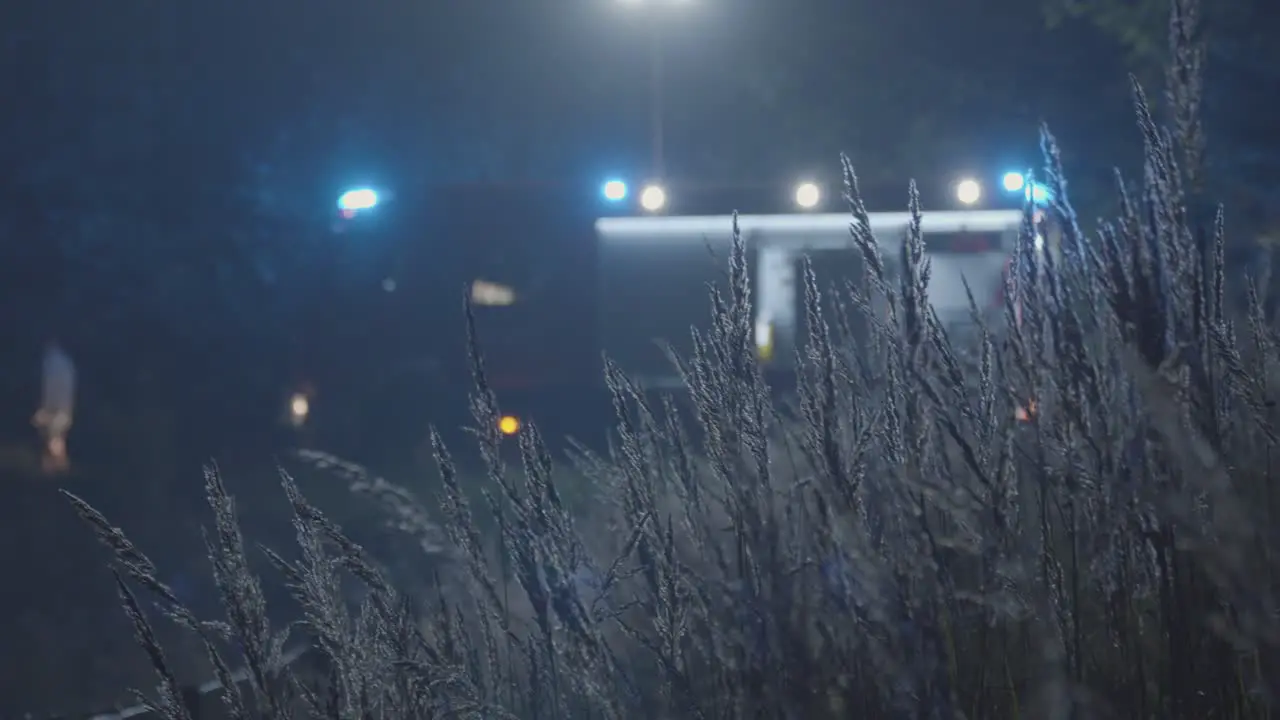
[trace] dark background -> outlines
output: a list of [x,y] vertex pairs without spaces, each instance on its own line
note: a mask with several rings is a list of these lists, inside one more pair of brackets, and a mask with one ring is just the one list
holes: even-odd
[[[479,322],[495,378],[509,402],[577,427],[608,409],[582,388],[597,376],[593,219],[604,212],[598,184],[609,175],[642,178],[648,167],[648,22],[664,24],[667,166],[680,213],[773,209],[799,176],[838,180],[838,152],[849,153],[881,210],[903,209],[910,176],[935,189],[952,176],[1039,165],[1037,123],[1047,119],[1059,137],[1085,223],[1109,212],[1116,165],[1132,173],[1138,152],[1126,73],[1135,73],[1157,98],[1165,33],[1162,0],[900,0],[896,2],[691,0],[645,14],[608,0],[430,2],[426,0],[205,2],[51,0],[0,7],[0,427],[0,564],[0,719],[25,711],[75,711],[124,699],[127,685],[154,685],[130,639],[95,545],[54,490],[60,485],[83,495],[131,533],[196,605],[209,609],[200,550],[200,465],[216,457],[239,499],[248,533],[271,545],[289,541],[273,467],[299,442],[337,452],[402,482],[430,484],[423,443],[430,422],[460,445],[468,379],[462,345],[461,289],[477,276],[511,284],[524,300],[512,309],[483,309]],[[1273,100],[1280,96],[1276,11],[1268,0],[1225,0],[1209,10],[1209,137],[1213,192],[1228,203],[1242,257],[1267,244],[1280,213]],[[36,439],[28,421],[38,398],[40,350],[55,333],[77,361],[80,383],[71,475],[53,480],[36,473]],[[367,184],[390,189],[395,197],[372,215],[335,232],[334,200],[345,187]],[[359,534],[372,524],[336,481],[303,473],[304,488]],[[316,390],[314,421],[301,438],[280,422],[289,393],[305,385]],[[196,679],[179,645],[173,656]]]

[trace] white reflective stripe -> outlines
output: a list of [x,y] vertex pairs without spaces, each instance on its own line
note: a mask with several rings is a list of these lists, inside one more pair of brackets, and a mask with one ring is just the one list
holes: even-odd
[[[754,240],[785,247],[791,251],[849,247],[852,216],[847,213],[744,215],[737,217],[740,232]],[[652,216],[599,218],[596,222],[597,232],[602,242],[656,242],[660,241],[701,242],[705,239],[728,240],[732,235],[733,217],[728,215],[712,216]],[[1020,227],[1023,217],[1021,210],[976,210],[964,211],[924,212],[921,217],[922,232],[927,233],[980,232],[1003,231]],[[871,232],[887,235],[880,240],[896,244],[900,238],[886,234],[905,231],[911,219],[910,213],[870,213],[869,218]]]
[[772,331],[779,327],[790,329],[796,326],[797,295],[796,290],[796,257],[789,251],[768,245],[761,245],[758,257],[754,300],[757,326],[761,323],[767,323],[771,329],[770,337],[772,343]]
[[772,347],[773,343],[773,328],[772,323],[764,320],[756,322],[755,337],[755,341],[758,347],[762,349],[768,349]]

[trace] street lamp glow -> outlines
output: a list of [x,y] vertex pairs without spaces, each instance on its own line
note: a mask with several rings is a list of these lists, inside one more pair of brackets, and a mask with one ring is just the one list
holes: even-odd
[[957,184],[956,189],[956,196],[958,201],[965,205],[975,205],[981,198],[982,193],[980,184],[976,180],[970,179],[964,179]]
[[1022,173],[1010,172],[1003,176],[1003,186],[1006,191],[1011,192],[1018,192],[1023,190],[1026,185],[1025,177]]
[[811,209],[816,207],[821,201],[821,189],[814,183],[808,181],[797,186],[795,194],[795,201],[798,206],[804,209]]
[[1027,188],[1027,194],[1029,199],[1035,204],[1043,204],[1048,202],[1050,193],[1045,186],[1036,183]]
[[640,198],[641,205],[644,210],[651,212],[657,212],[661,210],[666,206],[667,200],[667,196],[665,191],[660,185],[649,185],[643,191]]
[[358,211],[371,209],[377,205],[379,201],[377,192],[371,189],[363,188],[346,191],[338,198],[338,206],[341,211]]
[[610,180],[604,184],[602,191],[604,198],[611,202],[617,202],[626,198],[628,189],[626,183],[620,180]]
[[300,392],[294,394],[290,401],[290,421],[293,426],[300,427],[306,422],[310,412],[310,400],[306,394]]

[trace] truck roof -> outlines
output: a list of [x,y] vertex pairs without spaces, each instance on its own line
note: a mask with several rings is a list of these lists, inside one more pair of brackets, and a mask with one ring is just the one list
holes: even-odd
[[[733,215],[671,216],[653,215],[649,216],[607,217],[598,219],[595,224],[598,239],[605,243],[656,242],[727,241],[732,237]],[[852,219],[850,213],[791,213],[793,214],[738,215],[738,225],[742,235],[780,245],[793,245],[796,250],[832,249],[847,246]],[[1022,210],[925,211],[921,217],[923,233],[979,232],[997,232],[1019,227],[1023,218]],[[882,234],[879,241],[898,243],[897,233],[906,229],[911,218],[908,212],[869,213],[871,231]]]

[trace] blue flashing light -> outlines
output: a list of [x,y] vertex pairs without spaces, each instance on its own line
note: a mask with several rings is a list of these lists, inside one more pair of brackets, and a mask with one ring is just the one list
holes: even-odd
[[1027,197],[1035,204],[1043,204],[1048,202],[1050,197],[1050,192],[1046,187],[1037,183],[1027,188]]
[[348,190],[340,196],[337,203],[340,210],[347,212],[353,212],[371,209],[378,204],[379,198],[376,191],[366,188]]
[[611,202],[618,202],[623,200],[627,197],[628,191],[626,183],[620,180],[610,180],[603,185],[602,192],[605,199]]
[[1018,192],[1023,190],[1026,185],[1026,179],[1022,173],[1012,172],[1004,174],[1003,181],[1003,186],[1006,191],[1011,192]]

